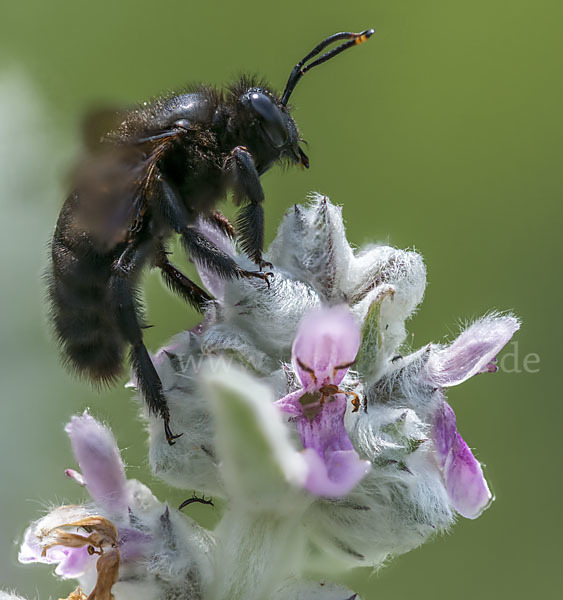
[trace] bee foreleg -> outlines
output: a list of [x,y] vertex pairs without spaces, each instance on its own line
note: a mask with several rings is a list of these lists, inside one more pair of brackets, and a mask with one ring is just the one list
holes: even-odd
[[264,219],[263,206],[264,194],[259,175],[250,152],[244,146],[238,146],[232,152],[225,164],[225,171],[229,174],[234,192],[235,202],[243,205],[238,213],[236,223],[240,244],[245,253],[262,268],[264,265],[262,259],[262,252],[264,241]]
[[242,207],[237,214],[236,223],[240,245],[249,258],[258,265],[261,270],[264,266],[272,267],[271,263],[263,262],[262,255],[262,251],[264,239],[264,215],[263,208],[261,204],[250,203]]
[[125,340],[131,344],[130,361],[138,387],[146,401],[150,412],[160,415],[164,421],[165,433],[168,441],[171,445],[178,436],[174,436],[170,430],[169,423],[170,418],[167,403],[162,391],[162,383],[155,369],[143,340],[142,328],[140,320],[140,308],[136,299],[136,291],[133,283],[147,259],[151,247],[150,242],[143,242],[132,241],[112,265],[112,274],[109,281],[110,299],[110,305],[116,318],[116,322]]

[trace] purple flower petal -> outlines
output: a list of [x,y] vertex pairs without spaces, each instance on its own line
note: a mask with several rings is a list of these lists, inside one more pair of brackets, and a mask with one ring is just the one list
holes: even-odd
[[357,453],[353,450],[327,452],[323,458],[313,449],[309,447],[303,453],[308,469],[308,474],[304,485],[308,491],[318,496],[329,497],[341,497],[347,494],[354,488],[370,469],[369,462],[360,460]]
[[42,549],[38,537],[37,537],[34,524],[25,530],[25,532],[18,556],[18,561],[25,564],[36,562],[47,564],[57,563],[64,558],[64,553],[58,548],[54,548],[44,556],[42,556]]
[[92,417],[86,412],[81,416],[74,416],[65,428],[70,438],[74,455],[81,469],[86,486],[93,500],[111,514],[126,512],[128,499],[125,471],[116,442],[111,432]]
[[519,328],[519,323],[517,319],[509,316],[499,317],[484,317],[466,329],[450,346],[432,353],[428,361],[426,371],[429,378],[433,383],[442,387],[457,385],[480,372],[492,372],[490,363]]
[[135,561],[147,555],[147,545],[152,541],[152,536],[145,532],[130,528],[119,528],[119,545],[121,560],[124,562]]
[[457,433],[455,413],[449,404],[444,400],[434,416],[433,438],[441,469],[443,469],[445,465],[448,455],[454,443],[455,437]]
[[282,398],[274,403],[280,411],[290,415],[297,416],[303,416],[303,408],[299,401],[302,396],[306,393],[304,389],[300,389],[287,395]]
[[435,416],[433,437],[439,464],[442,470],[446,489],[451,502],[456,511],[464,517],[472,519],[476,518],[487,508],[490,503],[492,496],[484,477],[480,463],[476,460],[470,449],[457,430],[455,413],[445,400]]
[[[66,579],[73,578],[77,578],[81,576],[88,570],[94,566],[97,560],[97,556],[89,555],[87,546],[80,548],[62,548],[62,552],[66,555],[59,563],[55,571],[57,575]],[[56,550],[55,546],[52,550]]]
[[309,470],[305,485],[308,490],[317,495],[332,497],[344,496],[353,489],[369,470],[371,464],[367,461],[361,461],[354,449],[344,426],[344,415],[347,404],[346,397],[342,394],[338,394],[327,399],[324,406],[318,408],[318,414],[312,418],[304,415],[296,419],[296,427],[305,450],[304,455]]
[[97,557],[93,557],[88,554],[87,547],[77,548],[70,548],[62,546],[54,546],[48,549],[44,556],[42,553],[43,549],[39,540],[35,526],[31,525],[25,532],[24,537],[18,556],[19,562],[26,564],[36,562],[46,564],[58,564],[55,573],[61,577],[66,578],[75,578],[80,576],[96,562]]
[[318,309],[307,313],[301,322],[293,346],[292,353],[293,365],[304,388],[308,390],[317,389],[323,384],[330,383],[337,385],[343,380],[347,368],[336,369],[342,365],[348,365],[354,361],[360,345],[360,332],[359,327],[355,319],[348,309],[342,306]]
[[480,463],[477,461],[466,443],[458,432],[456,432],[455,440],[447,459],[444,471],[445,482],[447,491],[452,504],[458,513],[467,518],[472,519],[477,518],[490,504],[492,496],[484,477]]
[[325,400],[324,406],[318,408],[317,414],[312,418],[304,415],[296,420],[297,430],[304,447],[315,449],[321,456],[328,450],[352,450],[353,448],[344,425],[344,416],[347,404],[345,394],[337,394]]

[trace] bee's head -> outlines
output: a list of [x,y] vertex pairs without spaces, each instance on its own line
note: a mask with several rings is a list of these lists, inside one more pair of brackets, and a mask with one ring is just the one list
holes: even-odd
[[295,163],[308,168],[309,162],[307,157],[299,145],[300,140],[297,128],[285,105],[268,90],[261,87],[251,87],[242,94],[239,101],[243,109],[252,122],[251,137],[248,142],[257,157],[262,171],[267,169],[274,161],[284,157]]
[[[295,123],[289,113],[287,103],[295,87],[304,74],[312,68],[323,63],[347,49],[364,42],[375,32],[372,28],[359,33],[343,32],[332,35],[321,42],[293,68],[281,98],[271,92],[267,86],[243,79],[233,91],[237,94],[238,116],[245,137],[244,144],[248,146],[255,159],[258,172],[262,173],[278,160],[284,158],[308,168],[309,159],[299,145],[301,140]],[[347,41],[305,65],[329,45],[341,39]]]

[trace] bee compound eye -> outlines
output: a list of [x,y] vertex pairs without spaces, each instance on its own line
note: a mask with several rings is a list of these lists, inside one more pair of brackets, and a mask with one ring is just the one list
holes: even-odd
[[279,148],[285,145],[288,139],[288,134],[287,127],[282,114],[277,105],[264,93],[257,91],[251,91],[248,95],[249,103],[252,109],[261,119],[263,127],[266,133],[275,147]]

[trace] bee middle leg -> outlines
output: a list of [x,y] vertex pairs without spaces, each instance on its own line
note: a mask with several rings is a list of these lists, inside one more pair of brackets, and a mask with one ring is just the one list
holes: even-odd
[[131,346],[129,359],[140,390],[148,405],[149,411],[160,416],[163,420],[166,438],[169,444],[174,444],[174,440],[179,436],[172,433],[169,423],[170,419],[169,409],[162,388],[162,383],[155,369],[143,340],[140,312],[134,282],[142,267],[145,263],[152,248],[151,242],[141,242],[133,241],[125,249],[112,266],[112,272],[109,283],[110,295],[110,305],[116,318],[116,322],[124,338]]
[[174,292],[198,310],[202,312],[205,305],[212,300],[211,296],[187,277],[169,261],[165,249],[161,246],[157,251],[155,265],[161,270],[161,274],[167,286]]
[[196,226],[190,225],[191,220],[183,204],[173,186],[168,183],[165,178],[160,177],[159,181],[161,193],[161,213],[172,229],[181,235],[181,240],[185,250],[189,257],[215,273],[223,279],[229,279],[245,277],[257,277],[264,280],[269,284],[268,278],[271,274],[260,271],[254,272],[243,269],[237,264],[235,260],[199,231]]
[[187,253],[194,261],[198,262],[224,279],[247,277],[259,278],[265,281],[269,285],[269,278],[273,273],[258,271],[248,271],[242,268],[236,263],[234,259],[220,249],[211,241],[203,235],[194,227],[188,226],[181,232],[183,245]]

